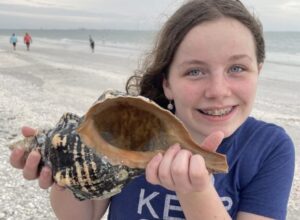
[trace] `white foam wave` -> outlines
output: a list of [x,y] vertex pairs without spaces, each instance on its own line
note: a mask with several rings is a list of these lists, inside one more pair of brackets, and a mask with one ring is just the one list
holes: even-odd
[[290,54],[291,53],[277,52],[268,52],[266,57],[266,61],[272,63],[287,65],[298,66],[300,66],[300,53]]

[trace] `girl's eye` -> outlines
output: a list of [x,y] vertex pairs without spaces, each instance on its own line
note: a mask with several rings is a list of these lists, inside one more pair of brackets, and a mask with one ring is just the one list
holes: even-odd
[[244,69],[244,68],[240,66],[232,66],[229,71],[231,73],[239,73],[245,70]]
[[187,70],[187,75],[193,77],[195,77],[203,75],[203,72],[199,69],[192,69],[188,71]]

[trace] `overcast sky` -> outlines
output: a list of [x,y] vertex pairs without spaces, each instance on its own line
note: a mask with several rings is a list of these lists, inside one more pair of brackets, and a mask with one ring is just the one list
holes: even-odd
[[[91,29],[158,29],[168,16],[185,1],[183,0],[0,0],[0,28],[21,29],[52,28],[65,29],[84,28]],[[300,31],[300,0],[241,0],[245,5],[259,17],[264,25],[264,30]]]

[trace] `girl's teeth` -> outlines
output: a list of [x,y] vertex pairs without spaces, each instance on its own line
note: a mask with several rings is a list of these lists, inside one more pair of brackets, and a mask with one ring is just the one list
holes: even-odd
[[228,114],[232,109],[231,107],[223,109],[209,110],[202,110],[203,113],[209,115],[216,116],[220,116]]

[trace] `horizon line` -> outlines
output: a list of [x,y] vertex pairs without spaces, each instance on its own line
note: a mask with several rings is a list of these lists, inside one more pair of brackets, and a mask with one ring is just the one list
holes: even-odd
[[[54,30],[52,31],[59,30],[57,31],[64,30],[70,30],[95,31],[152,31],[157,32],[161,30],[159,29],[135,29],[129,28],[131,29],[121,28],[116,29],[112,28],[1,28],[0,26],[0,30],[9,30],[7,31],[16,30],[21,30],[19,31],[28,30]],[[300,31],[298,30],[264,30],[264,32],[295,32],[300,33]]]

